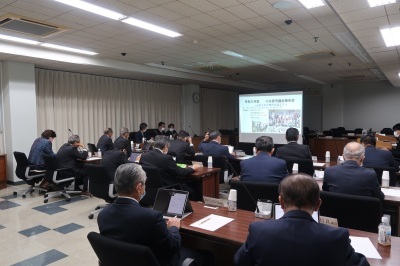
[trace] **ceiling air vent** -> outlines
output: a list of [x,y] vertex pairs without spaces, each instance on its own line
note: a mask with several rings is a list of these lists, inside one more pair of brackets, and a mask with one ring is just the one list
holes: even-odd
[[15,15],[11,14],[7,14],[7,15],[0,18],[0,30],[6,30],[16,32],[24,34],[27,34],[39,37],[46,37],[63,31],[67,29],[54,25],[52,25],[46,22],[41,22],[36,20],[25,18]]
[[321,51],[323,52],[318,52],[305,54],[297,55],[295,56],[301,59],[317,59],[333,57],[335,56],[335,53],[332,51]]

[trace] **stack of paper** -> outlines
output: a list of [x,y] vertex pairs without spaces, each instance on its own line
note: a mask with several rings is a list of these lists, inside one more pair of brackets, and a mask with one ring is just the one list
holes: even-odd
[[191,226],[203,229],[205,230],[214,231],[225,225],[234,220],[234,219],[221,216],[212,214],[208,216],[204,218],[203,218],[196,222],[191,224],[190,226]]

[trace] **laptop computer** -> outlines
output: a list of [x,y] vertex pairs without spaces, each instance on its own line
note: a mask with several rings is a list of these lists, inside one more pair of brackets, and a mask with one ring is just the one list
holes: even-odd
[[[280,219],[284,214],[284,213],[283,209],[282,209],[280,204],[274,204],[274,214],[275,220]],[[319,223],[319,211],[314,211],[312,215],[313,219],[318,223]]]
[[176,217],[182,219],[193,213],[192,207],[188,198],[189,196],[189,192],[180,190],[160,188],[157,193],[155,201],[153,206],[153,210],[159,211],[163,213],[163,217],[166,218]]
[[136,162],[137,157],[140,157],[138,156],[142,154],[140,153],[132,152],[130,156],[129,161],[134,162]]

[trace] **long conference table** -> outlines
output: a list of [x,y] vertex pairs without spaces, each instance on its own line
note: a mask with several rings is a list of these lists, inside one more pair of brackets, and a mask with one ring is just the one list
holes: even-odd
[[[220,207],[216,209],[205,208],[203,203],[195,202],[191,202],[194,212],[181,221],[181,228],[182,244],[187,247],[209,250],[215,254],[216,261],[216,265],[233,265],[233,259],[234,255],[240,246],[246,241],[248,233],[248,228],[250,223],[256,221],[263,221],[263,219],[255,218],[254,213],[249,211],[241,210],[234,212],[230,212],[224,207]],[[377,265],[396,266],[400,265],[400,238],[396,237],[392,237],[392,246],[382,246],[377,243],[378,234],[349,229],[350,235],[358,237],[368,237],[383,259],[367,259],[372,266]],[[214,231],[210,231],[190,226],[191,224],[201,219],[212,214],[233,218],[233,221]]]

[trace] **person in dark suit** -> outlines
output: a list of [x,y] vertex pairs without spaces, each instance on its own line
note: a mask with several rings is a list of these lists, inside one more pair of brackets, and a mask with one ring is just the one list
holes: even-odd
[[135,133],[134,139],[134,143],[144,143],[146,141],[144,133],[146,132],[147,128],[148,127],[146,123],[141,123],[139,127],[139,131]]
[[80,139],[78,135],[73,135],[69,137],[68,142],[61,146],[57,153],[56,159],[57,159],[58,168],[71,168],[68,170],[64,171],[66,177],[75,177],[75,186],[74,190],[78,191],[80,190],[79,186],[83,184],[82,195],[89,195],[88,188],[88,180],[87,175],[83,167],[83,160],[86,160],[88,156],[88,152],[80,142]]
[[231,153],[230,155],[228,147],[221,145],[221,133],[218,131],[214,131],[210,133],[210,142],[207,144],[202,146],[202,151],[204,155],[209,156],[224,156],[229,159],[233,159],[235,158]]
[[257,155],[249,159],[241,161],[240,165],[241,169],[241,180],[244,181],[260,182],[271,183],[280,183],[288,174],[288,172],[285,161],[271,156],[274,151],[274,146],[273,139],[268,136],[261,136],[256,139],[255,146],[257,151]]
[[170,152],[175,153],[176,157],[176,162],[179,163],[184,163],[185,155],[186,154],[191,155],[189,156],[194,156],[195,154],[194,146],[192,142],[192,139],[187,131],[181,130],[178,135],[177,139],[175,140],[170,141],[169,154]]
[[155,135],[166,135],[165,128],[165,123],[163,122],[159,122],[158,125],[158,129],[155,130]]
[[344,147],[343,154],[345,162],[342,164],[331,167],[325,168],[324,179],[322,189],[325,191],[354,195],[371,197],[375,197],[383,200],[385,196],[382,192],[375,172],[374,170],[361,167],[364,158],[365,150],[363,146],[356,142],[350,142]]
[[191,199],[194,199],[198,188],[194,184],[188,183],[183,181],[180,177],[187,176],[194,172],[199,168],[196,166],[191,166],[184,168],[179,167],[173,159],[173,157],[167,154],[169,147],[169,140],[164,136],[156,136],[154,146],[155,147],[151,150],[142,154],[139,162],[141,165],[158,168],[160,172],[161,177],[164,186],[168,186],[178,184],[182,187],[183,190],[189,191]]
[[397,124],[393,126],[394,135],[397,139],[397,146],[395,147],[393,147],[392,152],[393,156],[397,159],[400,159],[400,123]]
[[311,159],[311,155],[310,150],[308,145],[301,145],[297,143],[299,136],[299,131],[295,128],[289,128],[286,132],[286,139],[288,143],[287,145],[278,148],[276,152],[276,157],[283,159]]
[[99,138],[97,145],[97,149],[101,151],[102,155],[103,154],[109,150],[111,150],[115,147],[113,147],[113,143],[111,138],[113,134],[113,132],[111,128],[107,128],[104,130],[104,134]]
[[369,135],[362,137],[360,141],[365,148],[365,157],[363,161],[363,166],[368,168],[375,167],[386,167],[384,168],[390,167],[394,168],[397,173],[399,170],[399,165],[393,156],[391,152],[387,150],[377,149],[376,146],[376,137]]
[[208,131],[206,131],[204,137],[204,138],[201,142],[198,147],[198,150],[201,152],[203,152],[203,147],[207,145],[210,141],[210,132]]
[[122,142],[115,142],[114,145],[114,149],[110,151],[108,151],[104,154],[100,163],[100,165],[103,165],[108,173],[109,177],[111,182],[114,178],[116,170],[120,165],[133,162],[129,161],[126,155],[129,144],[126,142],[120,141]]
[[166,136],[167,136],[171,139],[176,139],[178,134],[173,123],[172,123],[168,125],[168,131],[166,132]]
[[355,252],[350,242],[348,229],[342,228],[337,228],[327,225],[315,222],[311,215],[313,211],[317,211],[321,205],[320,192],[319,186],[312,177],[305,174],[297,174],[289,176],[282,181],[279,187],[279,201],[284,212],[283,217],[277,220],[270,220],[254,222],[250,224],[248,237],[246,241],[236,253],[234,257],[234,265],[279,265],[286,266],[297,265],[318,266],[322,265],[327,266],[351,265],[365,266],[369,264],[364,255]]
[[117,198],[114,203],[106,207],[99,215],[97,220],[100,234],[110,238],[122,241],[141,245],[149,247],[153,252],[161,265],[177,265],[179,261],[179,254],[181,242],[181,238],[179,232],[180,224],[180,220],[176,218],[172,218],[165,222],[161,213],[148,208],[141,207],[139,203],[140,199],[144,196],[145,192],[146,175],[141,166],[136,164],[124,164],[119,167],[116,172],[114,182],[115,188],[119,196]]
[[115,139],[114,143],[114,147],[115,147],[121,142],[126,143],[122,146],[124,146],[126,151],[126,156],[129,158],[132,152],[132,148],[128,139],[129,135],[129,131],[128,128],[124,127],[123,126],[120,130],[120,136],[116,139]]

